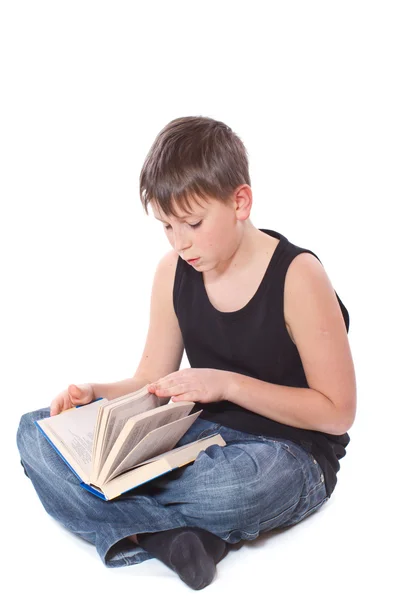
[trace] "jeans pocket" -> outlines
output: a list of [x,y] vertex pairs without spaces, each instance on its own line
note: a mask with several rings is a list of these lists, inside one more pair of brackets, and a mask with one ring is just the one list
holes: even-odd
[[314,484],[310,492],[315,490],[321,487],[326,494],[326,489],[324,473],[321,466],[312,454],[308,453],[310,461],[312,461],[312,468],[313,480]]
[[305,477],[308,482],[308,495],[321,487],[326,491],[325,484],[325,479],[323,471],[320,465],[313,455],[297,443],[291,442],[285,443],[284,441],[278,440],[287,451],[298,460],[304,472]]

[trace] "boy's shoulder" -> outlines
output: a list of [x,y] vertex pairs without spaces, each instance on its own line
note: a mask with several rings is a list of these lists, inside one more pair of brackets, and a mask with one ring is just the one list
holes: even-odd
[[178,259],[179,259],[179,255],[176,251],[172,249],[167,252],[163,255],[159,261],[156,269],[155,278],[159,279],[161,278],[167,285],[172,286],[174,281]]
[[168,251],[163,255],[159,261],[158,266],[162,270],[167,272],[172,270],[175,271],[179,257],[179,255],[174,249]]

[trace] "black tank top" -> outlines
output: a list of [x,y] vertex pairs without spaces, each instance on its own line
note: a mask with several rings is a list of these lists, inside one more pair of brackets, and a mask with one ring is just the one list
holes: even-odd
[[[296,246],[280,233],[267,229],[259,230],[279,240],[263,278],[255,294],[242,309],[232,312],[221,312],[210,303],[204,284],[203,275],[179,257],[174,280],[173,297],[174,308],[180,327],[186,352],[191,368],[210,368],[236,372],[274,384],[304,388],[309,388],[298,350],[287,332],[284,317],[284,284],[287,270],[294,257],[303,252],[309,252],[319,259],[312,251]],[[346,453],[345,448],[350,440],[348,433],[337,435],[289,426],[267,418],[227,400],[208,404],[197,403],[191,412],[203,409],[200,417],[243,432],[289,440],[298,444],[315,457],[324,473],[327,495],[331,496],[337,481],[336,475],[340,468],[339,461]],[[347,330],[349,330],[349,313],[336,293]]]

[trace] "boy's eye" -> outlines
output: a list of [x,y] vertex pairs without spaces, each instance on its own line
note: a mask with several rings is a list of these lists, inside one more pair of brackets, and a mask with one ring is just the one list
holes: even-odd
[[[195,228],[199,227],[201,225],[202,221],[197,222],[199,223],[193,224],[188,224],[190,227]],[[171,226],[167,225],[164,226],[164,227],[166,230],[171,229]]]

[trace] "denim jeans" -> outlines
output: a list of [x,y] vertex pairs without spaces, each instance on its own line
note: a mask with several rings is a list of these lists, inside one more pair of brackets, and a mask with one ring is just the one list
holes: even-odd
[[310,453],[291,441],[245,433],[199,418],[194,423],[177,445],[179,446],[219,432],[227,444],[223,448],[215,444],[200,453],[194,462],[163,475],[134,489],[111,501],[105,501],[93,495],[81,487],[76,477],[36,427],[33,421],[49,416],[49,407],[22,415],[17,435],[17,441],[22,463],[46,511],[73,533],[94,544],[101,559],[108,568],[136,564],[154,557],[146,551],[126,539],[129,535],[186,527],[198,527],[209,531],[231,544],[257,538],[261,532],[294,525],[315,511],[328,500],[321,467]]

